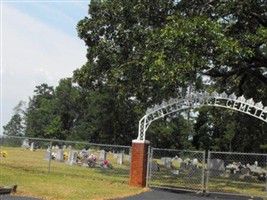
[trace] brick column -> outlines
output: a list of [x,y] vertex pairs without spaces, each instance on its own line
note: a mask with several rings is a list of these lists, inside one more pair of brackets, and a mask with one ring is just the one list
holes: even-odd
[[148,154],[147,156],[148,151],[149,141],[145,141],[145,142],[137,140],[133,140],[132,143],[131,162],[130,184],[130,186],[139,187],[144,187],[146,186],[146,182],[147,164],[147,160]]

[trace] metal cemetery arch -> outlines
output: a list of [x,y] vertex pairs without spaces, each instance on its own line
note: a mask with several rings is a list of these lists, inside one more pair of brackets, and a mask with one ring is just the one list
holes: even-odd
[[135,141],[143,143],[145,142],[145,134],[150,124],[154,121],[158,119],[171,114],[172,113],[187,109],[200,107],[207,106],[213,106],[226,108],[236,110],[252,116],[257,118],[267,123],[267,106],[263,106],[262,102],[255,103],[252,98],[247,100],[244,96],[237,97],[235,94],[228,95],[224,92],[220,94],[216,92],[210,93],[205,92],[203,93],[197,93],[186,96],[183,98],[173,98],[168,101],[164,101],[159,105],[155,105],[154,107],[147,109],[146,113],[139,122],[139,128],[138,137]]

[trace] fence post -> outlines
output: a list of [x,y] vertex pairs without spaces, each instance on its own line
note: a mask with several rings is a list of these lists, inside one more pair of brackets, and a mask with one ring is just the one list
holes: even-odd
[[151,173],[152,156],[152,149],[150,145],[148,148],[148,153],[147,157],[148,155],[147,167],[146,182],[146,187],[150,186],[149,185]]
[[50,145],[49,150],[50,150],[49,155],[48,170],[49,174],[50,172],[51,167],[52,153],[52,141],[50,141]]
[[146,185],[147,164],[148,158],[148,151],[149,141],[145,141],[133,140],[132,145],[132,151],[130,177],[130,186],[139,187],[145,187]]
[[202,157],[203,155],[202,162],[203,167],[202,172],[202,192],[205,192],[206,190],[205,181],[206,173],[205,175],[206,171],[205,166],[206,161],[205,163],[206,153],[206,151],[203,151]]
[[208,184],[209,186],[209,181],[210,171],[209,173],[210,159],[211,153],[212,152],[208,151],[207,165],[206,174],[205,172],[206,177],[205,186],[205,192],[208,193],[209,193],[208,189],[209,191]]

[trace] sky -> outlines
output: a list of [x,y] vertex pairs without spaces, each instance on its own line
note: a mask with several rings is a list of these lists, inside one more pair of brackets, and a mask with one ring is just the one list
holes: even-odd
[[33,96],[35,87],[43,83],[56,87],[60,79],[70,77],[72,77],[74,70],[81,67],[86,61],[86,47],[83,41],[77,36],[76,26],[79,20],[88,15],[88,5],[90,0],[34,0],[1,0],[1,42],[1,100],[1,134],[3,130],[2,126],[7,124],[14,113],[13,108],[22,100],[28,102],[29,97]]

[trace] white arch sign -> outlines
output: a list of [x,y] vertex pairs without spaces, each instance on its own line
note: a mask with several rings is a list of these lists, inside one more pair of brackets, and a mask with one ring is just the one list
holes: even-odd
[[262,102],[255,103],[253,99],[247,99],[243,96],[238,97],[234,94],[228,95],[224,92],[220,94],[216,92],[210,93],[205,92],[203,93],[196,93],[186,96],[182,98],[173,98],[168,101],[164,101],[159,105],[155,105],[154,107],[147,109],[146,113],[139,122],[139,127],[138,138],[134,141],[144,143],[145,141],[145,135],[148,128],[151,123],[156,120],[172,113],[177,112],[188,109],[206,106],[210,106],[221,107],[231,109],[245,113],[261,120],[267,123],[267,106],[263,106]]

